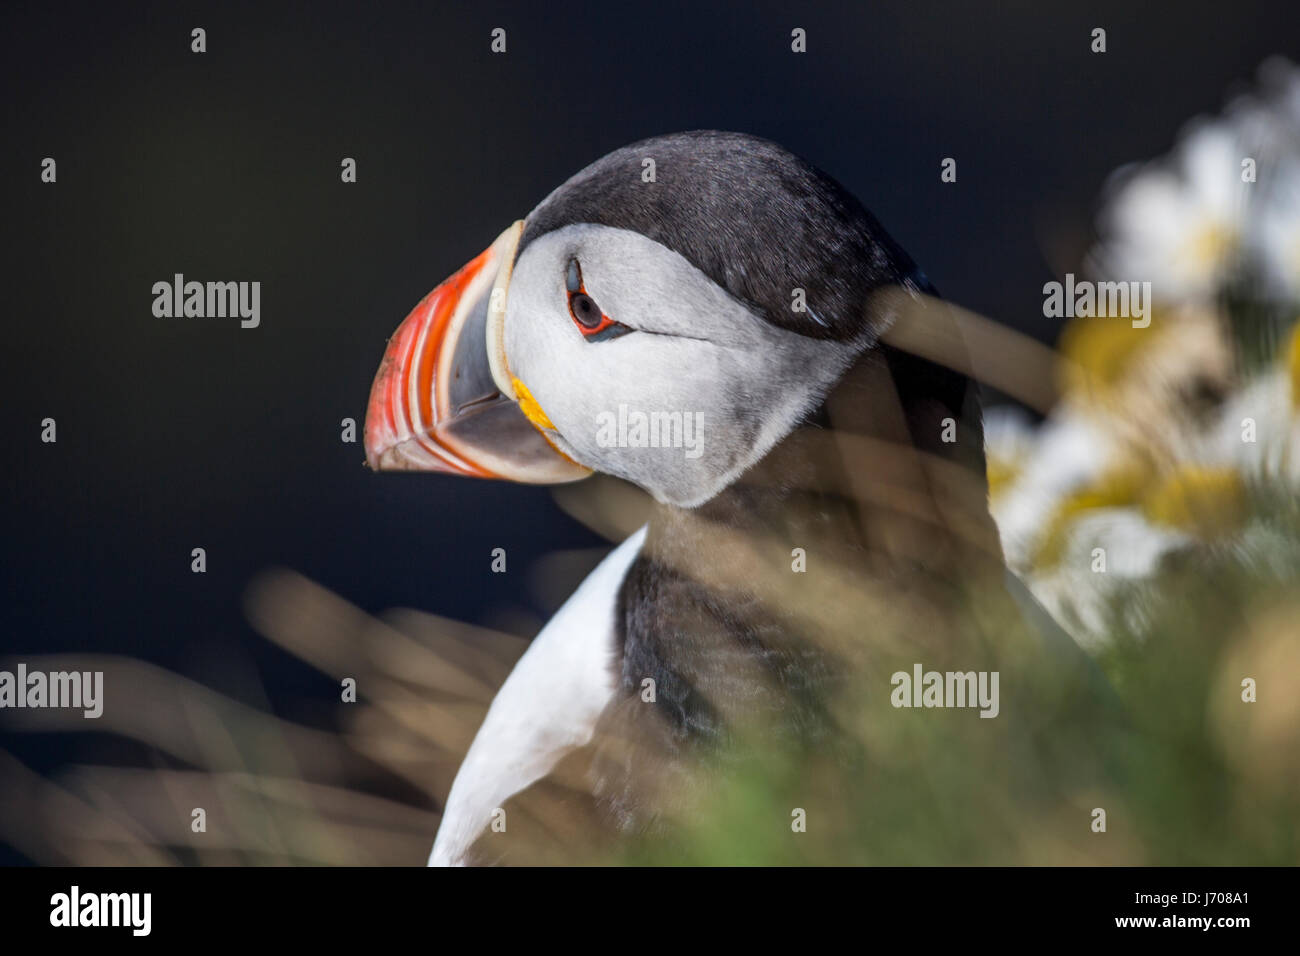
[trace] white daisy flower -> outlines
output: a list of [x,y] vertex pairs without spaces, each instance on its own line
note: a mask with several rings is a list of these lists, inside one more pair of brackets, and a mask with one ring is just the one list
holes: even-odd
[[1242,182],[1242,153],[1237,134],[1228,123],[1201,123],[1188,131],[1176,149],[1172,165],[1152,164],[1134,171],[1121,169],[1113,197],[1100,216],[1101,243],[1090,258],[1090,270],[1117,281],[1150,281],[1156,301],[1171,302],[1204,301],[1213,297],[1236,267],[1250,185]]
[[[1069,529],[1064,550],[1058,563],[1024,578],[1032,593],[1082,646],[1093,650],[1107,643],[1112,635],[1111,613],[1120,591],[1151,577],[1165,556],[1194,542],[1186,533],[1154,524],[1133,508],[1101,508],[1079,517]],[[1139,626],[1140,622],[1131,620],[1130,625]]]
[[[1006,560],[1013,570],[1022,571],[1028,568],[1046,526],[1059,504],[1075,490],[1093,480],[1113,464],[1116,450],[1104,431],[1095,420],[1072,409],[1060,409],[1036,431],[1029,456],[1022,460],[1013,479],[991,497],[990,508],[998,526]],[[995,447],[1008,426],[995,418],[993,431]]]
[[983,424],[990,499],[997,499],[1017,481],[1024,467],[1032,457],[1037,440],[1037,431],[1024,410],[1012,405],[1001,405],[984,408]]
[[[1250,517],[1246,481],[1237,469],[1192,463],[1161,474],[1115,473],[1064,500],[1048,523],[1048,536],[1024,579],[1031,590],[1081,643],[1096,646],[1108,640],[1110,610],[1119,605],[1118,594],[1151,578],[1168,554],[1192,548],[1237,548]],[[1122,602],[1127,612],[1137,615],[1145,614],[1150,602]],[[1134,616],[1124,623],[1141,633],[1145,621]]]
[[1208,461],[1237,467],[1247,478],[1259,482],[1280,482],[1294,488],[1300,488],[1300,326],[1293,333],[1276,366],[1253,380],[1225,401],[1217,421],[1205,436],[1201,455]]

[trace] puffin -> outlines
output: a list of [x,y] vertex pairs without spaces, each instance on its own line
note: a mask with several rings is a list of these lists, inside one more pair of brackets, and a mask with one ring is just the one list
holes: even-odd
[[[978,384],[956,363],[943,365],[889,344],[890,328],[918,313],[953,337],[935,287],[857,198],[827,174],[775,143],[747,134],[707,130],[661,135],[612,151],[574,175],[419,303],[391,336],[371,389],[364,433],[367,464],[376,471],[411,470],[537,484],[575,483],[597,473],[638,486],[651,501],[647,523],[611,551],[545,625],[501,686],[455,776],[429,858],[430,865],[556,861],[559,846],[651,832],[671,841],[674,815],[689,814],[722,773],[735,772],[735,741],[756,728],[770,747],[796,747],[851,764],[856,759],[833,703],[844,692],[888,696],[887,667],[856,638],[899,608],[925,654],[966,664],[985,647],[962,612],[964,596],[975,586],[1032,615],[1032,598],[1008,576],[989,509]],[[495,826],[519,801],[556,783],[557,798],[580,819],[542,851],[526,825]],[[656,422],[659,431],[619,425]]]

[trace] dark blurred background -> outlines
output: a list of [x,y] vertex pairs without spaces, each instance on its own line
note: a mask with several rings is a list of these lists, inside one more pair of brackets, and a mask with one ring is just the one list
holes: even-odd
[[[1041,318],[1042,282],[1079,266],[1100,186],[1117,165],[1166,152],[1187,117],[1215,110],[1269,53],[1298,54],[1294,1],[1168,4],[1163,11],[1122,2],[1069,11],[1029,0],[986,5],[907,3],[551,3],[539,4],[6,4],[0,18],[0,69],[5,73],[3,175],[7,276],[1,376],[5,424],[0,654],[105,652],[145,658],[294,721],[329,724],[339,687],[262,639],[247,625],[240,601],[251,578],[272,565],[293,567],[370,612],[401,605],[524,632],[544,618],[518,573],[490,574],[490,549],[506,547],[512,573],[557,549],[594,547],[601,539],[562,513],[546,490],[444,477],[370,474],[360,445],[340,442],[340,419],[363,421],[368,390],[387,337],[418,300],[572,173],[616,146],[662,132],[711,127],[766,135],[814,161],[858,195],[950,298],[1048,342],[1057,331]],[[180,272],[190,279],[261,281],[261,327],[245,331],[235,319],[154,318],[151,286]],[[138,746],[97,734],[8,736],[1,745],[41,774],[72,762],[150,761]],[[489,32],[507,28],[508,53],[489,53]],[[791,28],[807,29],[808,54],[790,53]],[[340,183],[341,158],[357,159],[358,183]],[[958,183],[940,183],[939,162],[957,158]],[[1090,53],[1090,30],[1107,29],[1108,53]],[[40,182],[40,161],[57,159],[58,184]],[[190,573],[193,547],[207,549],[208,573]],[[39,441],[44,417],[57,419],[57,444]],[[207,53],[190,52],[192,28],[207,30]],[[0,862],[22,860],[0,846]]]

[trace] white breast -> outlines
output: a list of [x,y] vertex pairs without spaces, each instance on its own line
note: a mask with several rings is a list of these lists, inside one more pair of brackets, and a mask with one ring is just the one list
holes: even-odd
[[494,810],[510,797],[545,776],[566,753],[589,742],[598,718],[615,692],[615,635],[617,594],[628,569],[640,550],[646,533],[643,526],[603,560],[536,637],[498,692],[455,778],[429,860],[429,865],[457,865],[491,819]]

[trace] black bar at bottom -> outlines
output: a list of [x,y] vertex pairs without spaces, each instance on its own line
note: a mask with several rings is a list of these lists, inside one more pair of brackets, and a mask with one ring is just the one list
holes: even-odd
[[1289,915],[1296,897],[1296,869],[1171,868],[923,869],[726,870],[512,871],[357,869],[178,869],[0,868],[0,922],[7,943],[22,940],[95,942],[160,940],[168,942],[237,943],[283,940],[301,943],[378,942],[395,935],[421,945],[465,947],[465,935],[499,946],[503,935],[550,945],[591,946],[593,930],[647,935],[646,940],[696,941],[724,934],[729,942],[776,929],[818,938],[838,926],[856,934],[899,933],[928,943],[939,939],[1000,940],[1095,937],[1184,938],[1194,935],[1230,942],[1244,933],[1293,929]]

